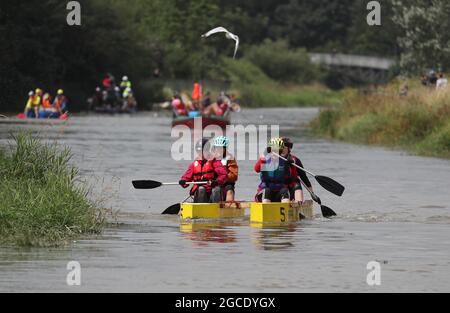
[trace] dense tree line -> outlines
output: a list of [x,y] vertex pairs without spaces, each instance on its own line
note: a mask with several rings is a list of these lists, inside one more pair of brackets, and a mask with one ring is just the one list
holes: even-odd
[[[253,58],[267,75],[279,81],[290,80],[300,82],[311,76],[308,72],[301,78],[295,77],[295,71],[281,71],[265,63],[270,56],[264,54],[261,47],[272,42],[286,56],[278,63],[287,68],[290,60],[304,64],[300,51],[331,51],[397,57],[401,52],[396,37],[403,38],[401,49],[410,50],[410,41],[426,36],[425,32],[413,36],[407,29],[413,27],[402,20],[403,13],[389,0],[381,1],[383,27],[369,27],[366,22],[367,10],[367,1],[359,0],[195,0],[88,0],[80,1],[82,8],[82,26],[68,26],[66,22],[66,1],[48,0],[1,1],[0,8],[0,33],[3,43],[0,47],[0,99],[1,111],[21,108],[27,91],[39,87],[50,90],[62,87],[67,90],[75,105],[82,106],[86,98],[108,71],[117,77],[126,74],[134,81],[136,88],[140,88],[142,82],[151,82],[137,94],[145,97],[144,101],[157,99],[160,95],[158,81],[165,78],[177,78],[196,79],[204,78],[223,79],[220,67],[224,66],[223,57],[233,55],[234,44],[220,36],[201,39],[200,35],[215,26],[222,25],[240,36],[242,44],[238,53],[238,58]],[[444,1],[409,0],[411,5],[424,6],[429,2],[442,2],[442,8],[433,14],[436,19],[445,20],[449,13]],[[435,30],[443,32],[444,26],[436,26]],[[161,76],[157,79],[154,74],[156,68]],[[279,75],[285,72],[290,76],[285,78]],[[401,37],[408,32],[408,37]]]

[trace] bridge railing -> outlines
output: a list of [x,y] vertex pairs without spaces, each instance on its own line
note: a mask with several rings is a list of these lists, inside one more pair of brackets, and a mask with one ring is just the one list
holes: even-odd
[[387,58],[374,57],[368,56],[354,55],[338,54],[316,53],[310,53],[309,55],[312,63],[316,64],[320,64],[330,66],[356,67],[363,68],[388,71],[396,62],[395,60]]

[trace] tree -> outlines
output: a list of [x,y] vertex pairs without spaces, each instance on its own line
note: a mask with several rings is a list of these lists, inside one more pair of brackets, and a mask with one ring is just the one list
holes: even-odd
[[394,16],[394,22],[402,28],[402,33],[399,39],[399,43],[403,51],[401,57],[401,65],[404,70],[410,73],[419,73],[426,69],[446,69],[450,68],[450,4],[449,0],[413,0],[403,1],[393,0]]
[[276,24],[273,28],[271,36],[275,37],[288,39],[291,45],[295,47],[305,47],[309,49],[316,49],[322,47],[327,49],[340,48],[346,45],[348,30],[351,24],[351,8],[355,0],[318,0],[314,1],[306,0],[291,0],[288,4],[279,6],[276,10]]

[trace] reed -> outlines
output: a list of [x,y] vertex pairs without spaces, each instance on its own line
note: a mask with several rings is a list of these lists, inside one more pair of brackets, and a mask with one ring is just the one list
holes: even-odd
[[0,244],[14,244],[22,246],[47,246],[60,245],[72,239],[82,235],[99,233],[104,225],[103,215],[94,202],[88,199],[89,190],[79,176],[77,168],[71,164],[72,155],[69,148],[60,149],[56,144],[46,144],[26,133],[19,133],[9,147],[3,147],[0,152]]
[[406,97],[398,95],[398,82],[393,82],[389,86],[366,93],[360,92],[348,95],[340,105],[321,111],[320,115],[312,122],[311,126],[316,133],[330,138],[357,143],[381,145],[405,148],[410,151],[420,155],[450,158],[450,88],[439,91],[425,87],[414,81],[409,81],[410,91]]

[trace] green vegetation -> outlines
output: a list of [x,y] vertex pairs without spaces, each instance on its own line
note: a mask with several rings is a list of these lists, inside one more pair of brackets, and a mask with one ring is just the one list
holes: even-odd
[[450,36],[448,30],[450,26],[450,2],[446,0],[435,0],[431,1],[417,0],[409,0],[405,1],[393,0],[393,20],[400,29],[399,44],[402,51],[401,58],[401,67],[406,72],[414,74],[422,74],[423,70],[431,69],[447,71],[450,67]]
[[[332,91],[318,83],[312,83],[318,79],[319,75],[319,69],[309,62],[304,51],[297,50],[293,50],[288,54],[278,56],[273,46],[285,46],[286,42],[267,42],[250,50],[250,56],[238,60],[234,60],[229,58],[223,58],[221,61],[223,65],[218,74],[219,77],[225,77],[232,82],[232,88],[239,97],[243,105],[250,107],[296,106],[317,106],[332,105],[340,103],[342,92]],[[264,66],[265,60],[272,59],[275,66]],[[291,71],[279,71],[279,69],[291,67]],[[310,84],[300,84],[308,81],[311,82]]]
[[[398,48],[396,44],[397,28],[391,21],[392,12],[390,0],[381,1],[383,10],[383,27],[369,27],[365,21],[367,12],[364,1],[356,0],[245,0],[136,0],[131,2],[127,0],[81,0],[81,26],[67,26],[67,2],[50,0],[3,1],[0,13],[0,37],[9,44],[0,47],[0,86],[2,93],[2,111],[22,111],[29,90],[39,87],[54,93],[57,88],[63,88],[70,99],[72,111],[85,108],[86,99],[91,95],[106,73],[111,72],[118,78],[125,74],[130,77],[140,104],[145,106],[149,103],[163,100],[163,80],[170,79],[198,80],[202,79],[223,80],[227,78],[218,75],[226,65],[222,61],[224,56],[232,56],[234,43],[220,35],[201,40],[200,35],[213,27],[221,25],[240,36],[241,44],[237,58],[249,60],[278,85],[311,84],[324,78],[308,62],[305,51],[316,51],[373,54],[394,56],[398,54]],[[253,84],[242,91],[254,106],[271,95],[260,95],[272,82],[265,84]],[[296,92],[281,102],[302,104],[310,102],[311,91]],[[277,86],[273,90],[289,92],[291,88],[286,90]],[[152,76],[156,68],[161,73],[159,77]],[[235,87],[242,86],[239,81],[233,81]],[[244,76],[252,76],[251,71]]]
[[68,240],[84,234],[100,233],[103,223],[102,215],[92,202],[87,199],[88,191],[81,181],[79,181],[77,168],[70,165],[71,153],[67,147],[61,151],[55,145],[45,144],[27,134],[19,134],[15,139],[15,145],[10,147],[10,151],[0,150],[0,214],[0,243],[7,244],[11,243],[24,246],[46,245],[58,245]]
[[405,148],[412,152],[422,155],[450,158],[450,104],[448,100],[450,96],[450,90],[439,91],[421,86],[417,83],[410,81],[409,85],[412,90],[407,97],[397,95],[398,83],[394,82],[388,87],[379,89],[369,94],[355,93],[346,96],[343,104],[331,109],[323,110],[312,124],[313,129],[319,134],[332,138],[358,143],[384,145]]

